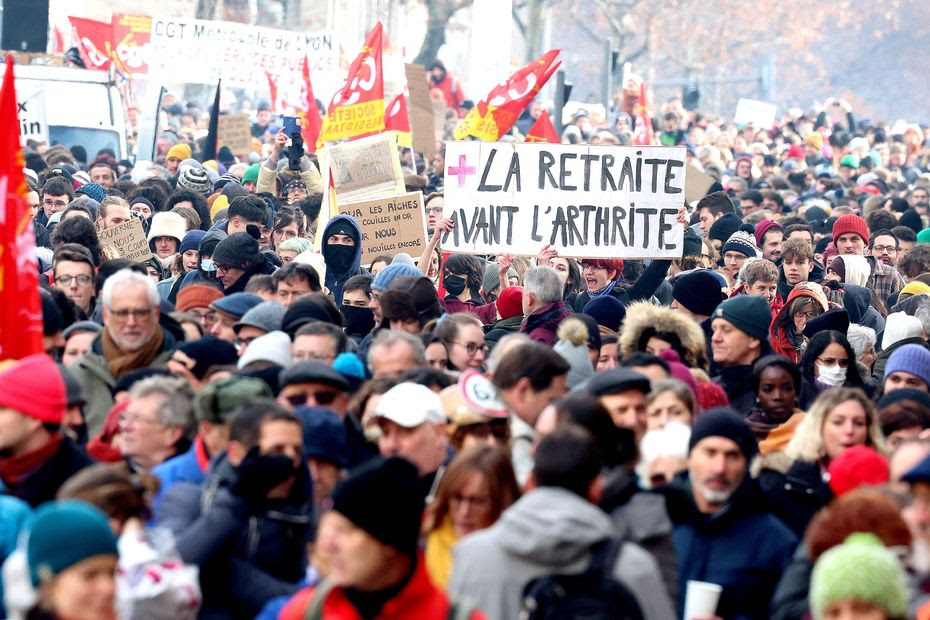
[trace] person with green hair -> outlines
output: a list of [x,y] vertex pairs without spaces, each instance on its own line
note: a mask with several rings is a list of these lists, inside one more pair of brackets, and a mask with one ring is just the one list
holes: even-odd
[[277,248],[276,252],[284,264],[290,262],[299,254],[312,249],[312,244],[307,238],[300,237],[284,240]]
[[844,543],[832,548],[821,555],[813,569],[809,599],[814,619],[851,618],[874,620],[904,620],[907,616],[908,593],[905,572],[895,554],[883,545],[880,539],[872,533],[856,532],[847,537]]

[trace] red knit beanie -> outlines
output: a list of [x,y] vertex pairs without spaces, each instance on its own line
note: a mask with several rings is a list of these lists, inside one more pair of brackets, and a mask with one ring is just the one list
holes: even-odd
[[505,319],[523,315],[522,301],[523,291],[523,287],[517,286],[512,286],[504,289],[500,294],[496,302],[497,309],[502,319]]
[[19,360],[0,374],[0,407],[12,409],[23,415],[53,424],[61,424],[66,406],[66,387],[62,376],[53,360],[47,354],[37,354]]
[[851,233],[859,235],[863,240],[865,244],[869,243],[870,237],[868,227],[865,220],[859,216],[851,214],[847,214],[840,217],[834,222],[832,231],[834,244],[837,238],[845,234]]
[[762,248],[765,234],[771,229],[774,228],[778,230],[782,230],[781,225],[771,220],[761,220],[756,226],[754,232],[754,236],[756,240],[756,245],[760,248]]
[[828,468],[830,479],[828,484],[836,496],[840,496],[861,486],[866,485],[874,486],[886,483],[889,479],[889,468],[887,459],[872,448],[865,446],[855,446],[845,450],[833,459]]
[[185,312],[192,308],[201,307],[209,307],[212,302],[224,296],[218,289],[209,286],[201,285],[190,285],[185,287],[177,294],[175,307],[178,311]]

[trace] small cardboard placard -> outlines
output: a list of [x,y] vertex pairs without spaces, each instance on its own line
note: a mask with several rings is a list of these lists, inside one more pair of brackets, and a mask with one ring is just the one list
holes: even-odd
[[429,95],[429,85],[427,84],[425,67],[417,64],[405,64],[405,70],[409,92],[408,105],[409,120],[412,136],[413,151],[422,153],[428,157],[436,153],[437,149],[436,127],[433,116],[433,105]]
[[332,145],[327,148],[335,189],[340,202],[352,202],[386,196],[395,196],[404,192],[406,188],[397,149],[396,131],[388,131],[368,137]]
[[385,255],[393,257],[397,253],[404,252],[417,260],[426,246],[426,227],[425,223],[422,192],[412,192],[382,198],[358,202],[339,204],[340,213],[351,216],[357,220],[361,228],[363,252],[361,264],[369,264],[378,256]]
[[700,170],[693,165],[687,165],[685,175],[685,185],[684,189],[685,197],[685,201],[689,204],[702,198],[706,195],[708,190],[714,182],[714,178]]
[[111,260],[117,258],[124,258],[139,262],[148,260],[152,255],[142,224],[139,220],[133,218],[116,226],[98,231],[98,238],[104,253]]
[[244,154],[249,152],[251,148],[251,128],[248,116],[247,114],[233,114],[231,115],[222,115],[218,117],[217,133],[219,146],[226,146],[235,154]]

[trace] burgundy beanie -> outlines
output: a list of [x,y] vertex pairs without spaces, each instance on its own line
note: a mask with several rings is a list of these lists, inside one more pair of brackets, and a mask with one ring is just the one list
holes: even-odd
[[832,234],[833,241],[835,244],[838,237],[848,233],[853,233],[859,235],[867,245],[870,239],[868,227],[865,220],[857,215],[848,214],[840,217],[833,223]]
[[61,424],[66,406],[66,387],[61,374],[51,357],[43,353],[26,357],[16,362],[0,373],[0,407],[8,408],[34,419],[53,424]]
[[756,245],[761,248],[763,244],[765,234],[771,229],[775,228],[779,230],[783,230],[780,224],[771,220],[762,220],[755,226],[754,234],[756,241]]

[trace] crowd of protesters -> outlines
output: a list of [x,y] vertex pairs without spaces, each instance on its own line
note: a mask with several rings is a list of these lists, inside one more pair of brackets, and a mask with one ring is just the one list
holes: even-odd
[[[5,613],[14,618],[104,619],[111,618],[528,618],[573,617],[669,619],[682,616],[691,580],[723,588],[712,618],[930,618],[930,129],[860,120],[846,101],[830,100],[819,114],[792,111],[770,127],[741,126],[667,102],[653,118],[657,144],[686,146],[688,163],[713,181],[705,196],[681,209],[684,255],[674,260],[573,259],[546,245],[536,257],[476,256],[444,252],[443,155],[425,161],[402,152],[408,189],[424,191],[429,243],[420,257],[399,253],[362,264],[364,240],[359,223],[349,215],[320,220],[325,187],[312,154],[295,161],[267,105],[254,110],[255,154],[243,162],[223,148],[215,160],[197,158],[203,113],[168,96],[157,161],[129,164],[111,152],[38,145],[25,154],[40,276],[45,352],[0,367],[0,545]],[[576,111],[562,134],[564,143],[630,144],[637,125],[622,96],[609,115]],[[114,256],[97,235],[134,218],[142,224],[153,256],[142,263]],[[464,95],[439,63],[431,68],[434,85],[458,107]],[[531,125],[543,106],[535,103],[516,126]]]

